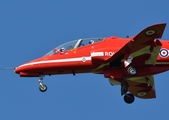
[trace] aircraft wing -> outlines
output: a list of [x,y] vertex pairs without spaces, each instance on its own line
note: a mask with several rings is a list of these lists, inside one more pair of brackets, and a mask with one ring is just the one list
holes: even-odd
[[162,45],[160,41],[154,39],[161,38],[165,28],[166,24],[167,23],[161,23],[163,24],[158,24],[148,27],[142,31],[126,44],[118,51],[111,57],[108,59],[107,60],[108,63],[112,62],[112,61],[117,59],[122,56],[124,56],[124,64],[126,68],[130,63],[134,64],[134,63],[138,65],[138,62],[140,65],[145,64],[155,64],[157,58]]
[[[156,60],[157,58],[162,45],[160,41],[154,39],[161,38],[165,28],[166,24],[167,23],[161,23],[163,24],[158,24],[148,27],[142,31],[132,39],[126,44],[118,51],[111,57],[109,59],[108,58],[106,62],[111,64],[120,60],[123,62],[124,67],[126,67],[130,65],[133,66],[143,66],[149,64],[154,65],[156,64]],[[127,82],[129,86],[128,89],[128,91],[132,93],[134,95],[140,98],[155,98],[156,96],[155,92],[154,79],[153,75],[148,76],[136,77],[124,78]],[[113,77],[109,79],[109,80],[112,85],[117,85],[121,84],[121,81],[117,80],[116,81]]]
[[[133,77],[129,78],[123,78],[127,81],[129,88],[128,86],[128,91],[134,95],[134,96],[145,99],[152,98],[156,98],[155,86],[154,81],[154,76],[152,75],[148,75],[150,76]],[[109,78],[109,81],[112,86],[116,85],[120,85],[121,83],[122,82],[113,78]]]
[[137,97],[146,99],[147,98],[154,98],[156,97],[155,88],[154,82],[154,78],[151,74],[151,76],[140,77],[136,77],[128,78],[125,80],[128,82],[129,88],[128,86],[128,91],[133,94],[133,95]]

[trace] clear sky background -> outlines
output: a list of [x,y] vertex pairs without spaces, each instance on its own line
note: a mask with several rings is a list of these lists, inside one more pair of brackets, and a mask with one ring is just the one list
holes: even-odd
[[[163,22],[169,23],[169,0],[0,0],[0,68],[15,67],[30,60],[41,57],[55,47],[63,43],[80,38],[103,37],[117,36],[122,37],[135,35],[141,31],[141,30],[150,25]],[[53,76],[44,78],[44,82],[48,87],[48,91],[42,94],[39,90],[38,78],[21,78],[11,70],[4,71],[0,70],[0,120],[120,120],[124,119],[151,120],[165,120],[169,119],[169,71],[155,76],[156,92],[158,98],[146,100],[136,98],[134,103],[129,105],[124,102],[123,98],[120,94],[120,86],[112,87],[103,75],[90,74],[66,75]],[[169,26],[168,24],[163,35],[163,39],[169,39]]]

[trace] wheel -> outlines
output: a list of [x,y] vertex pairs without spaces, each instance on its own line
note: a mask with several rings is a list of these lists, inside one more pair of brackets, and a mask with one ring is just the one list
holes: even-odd
[[124,101],[129,104],[133,103],[135,99],[135,97],[130,93],[126,94],[124,97]]
[[138,71],[136,70],[138,69],[132,66],[129,66],[127,69],[128,74],[131,76],[133,76],[137,75]]
[[39,90],[42,92],[45,92],[47,90],[47,86],[44,84],[43,84],[39,86]]

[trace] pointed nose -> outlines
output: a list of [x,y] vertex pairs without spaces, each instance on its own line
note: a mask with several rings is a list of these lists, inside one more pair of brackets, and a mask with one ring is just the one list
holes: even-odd
[[25,69],[26,68],[22,67],[19,66],[15,68],[14,71],[15,73],[19,74],[25,70]]
[[27,63],[20,65],[17,67],[16,67],[14,71],[16,72],[14,73],[20,74],[22,72],[30,72],[28,70],[31,68],[29,64],[28,65],[28,61]]
[[15,73],[19,74],[20,72],[19,66],[18,68],[17,66],[14,70]]
[[[39,75],[39,73],[38,72],[34,72],[30,71],[30,69],[21,65],[21,66],[15,68],[14,72],[18,74],[22,77],[38,77]],[[29,70],[29,71],[28,72],[28,70]]]
[[25,64],[23,64],[19,66],[14,69],[14,72],[18,74],[20,74],[22,72],[27,72],[28,68],[29,67]]

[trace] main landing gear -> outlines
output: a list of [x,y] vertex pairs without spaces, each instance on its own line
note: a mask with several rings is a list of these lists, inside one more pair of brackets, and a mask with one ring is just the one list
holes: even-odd
[[130,66],[128,67],[127,68],[127,73],[131,76],[136,76],[138,73],[138,71],[136,67]]
[[134,95],[130,94],[132,93],[128,93],[124,95],[124,101],[129,104],[133,103],[135,99]]
[[124,101],[129,104],[133,103],[135,99],[134,95],[130,94],[132,93],[126,93],[128,92],[128,88],[129,86],[126,80],[123,80],[121,84],[121,95],[124,95]]
[[43,75],[41,75],[40,74],[39,79],[38,81],[40,86],[39,85],[39,89],[41,92],[45,92],[47,90],[47,86],[44,84],[43,83]]

